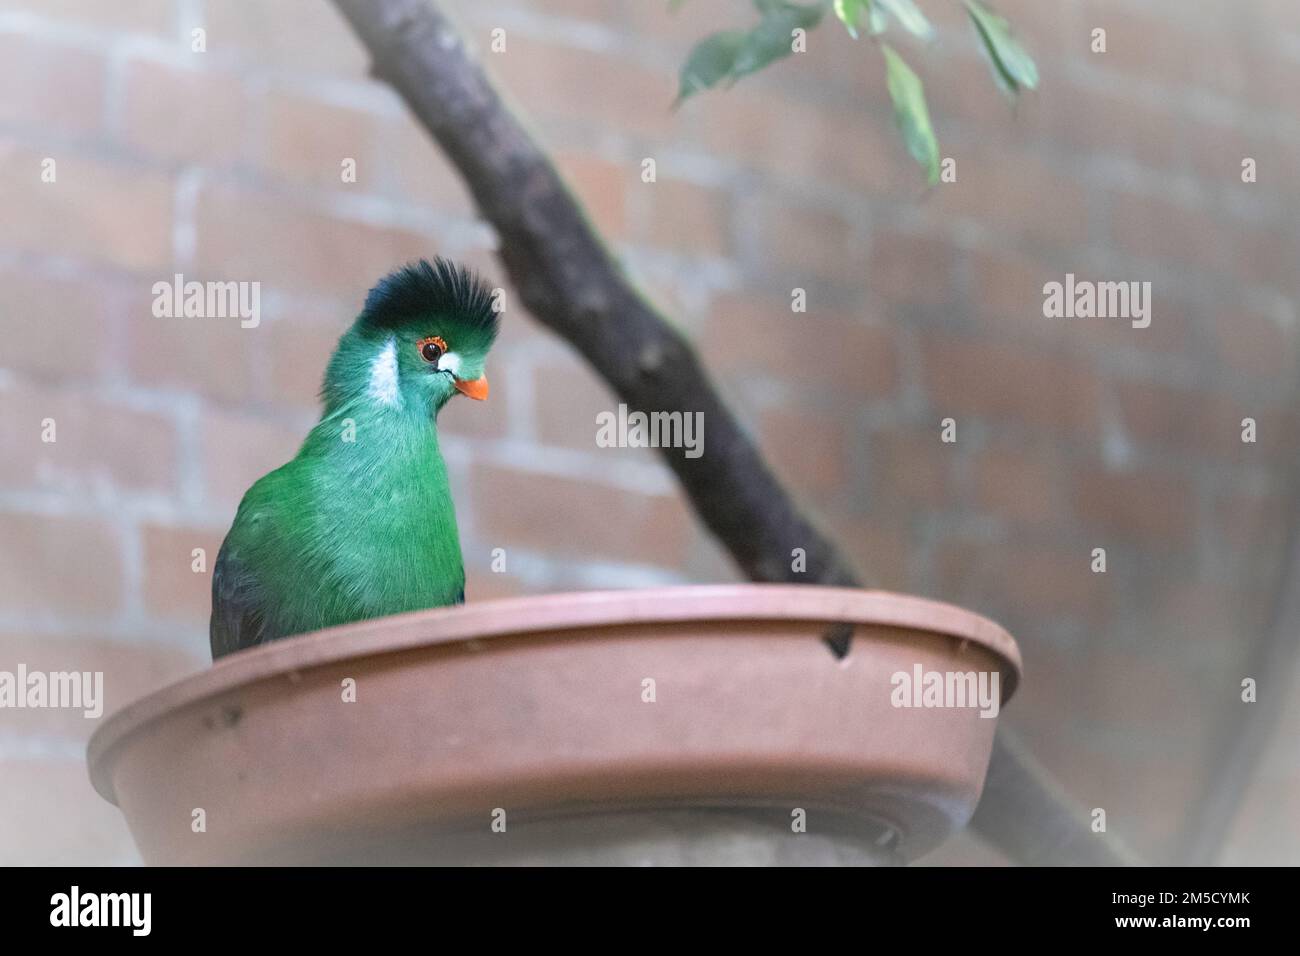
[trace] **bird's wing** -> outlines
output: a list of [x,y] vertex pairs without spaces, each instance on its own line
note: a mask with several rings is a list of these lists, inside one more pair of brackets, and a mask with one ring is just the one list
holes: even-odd
[[267,638],[260,588],[255,576],[240,562],[238,554],[239,548],[232,543],[233,532],[223,544],[214,567],[212,583],[212,611],[210,621],[210,645],[213,659],[235,651],[261,644]]

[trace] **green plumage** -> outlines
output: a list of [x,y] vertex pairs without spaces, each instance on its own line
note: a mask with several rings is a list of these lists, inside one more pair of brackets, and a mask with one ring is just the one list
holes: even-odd
[[458,390],[481,397],[487,392],[482,368],[498,326],[488,289],[465,271],[439,260],[415,264],[387,277],[368,295],[363,313],[341,339],[327,369],[322,390],[324,412],[293,460],[257,481],[244,496],[214,568],[210,638],[213,658],[280,638],[362,619],[462,602],[464,574],[455,514],[435,423],[437,413]]

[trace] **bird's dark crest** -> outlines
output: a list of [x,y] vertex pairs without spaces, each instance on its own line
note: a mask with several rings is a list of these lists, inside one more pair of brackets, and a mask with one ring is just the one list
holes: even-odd
[[409,264],[381,279],[367,295],[361,317],[364,326],[377,331],[392,331],[416,319],[432,315],[453,317],[480,334],[495,338],[499,318],[493,308],[492,291],[480,278],[465,268],[441,257],[436,257],[432,263],[423,259]]

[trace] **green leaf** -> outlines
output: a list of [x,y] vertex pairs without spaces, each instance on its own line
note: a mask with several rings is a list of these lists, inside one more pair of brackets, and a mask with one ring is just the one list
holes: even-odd
[[932,126],[921,80],[902,58],[888,44],[880,44],[887,66],[887,87],[894,107],[895,119],[910,153],[926,169],[928,184],[933,185],[939,181],[939,150]]
[[844,25],[851,37],[858,39],[857,25],[861,12],[870,6],[870,0],[834,0],[833,8],[837,17]]
[[995,14],[977,0],[965,0],[965,5],[992,65],[994,77],[1000,87],[1015,95],[1023,88],[1036,89],[1038,82],[1038,73],[1034,60],[1013,37],[1010,25],[1007,20]]
[[752,73],[792,53],[792,31],[797,28],[809,29],[817,25],[824,12],[821,6],[804,6],[779,2],[765,4],[767,10],[759,24],[746,34],[732,66],[732,78],[739,78]]
[[858,38],[857,26],[860,21],[862,12],[866,11],[868,20],[868,32],[873,36],[877,36],[884,32],[887,26],[886,16],[878,4],[877,0],[834,0],[833,9],[854,40]]
[[678,104],[695,93],[711,88],[730,76],[737,56],[746,39],[746,34],[741,31],[727,31],[711,35],[698,42],[692,49],[679,73],[679,90],[676,102]]
[[711,35],[695,44],[679,74],[679,92],[674,105],[703,90],[711,88],[725,81],[734,81],[792,53],[792,32],[797,28],[807,29],[816,26],[825,11],[821,6],[792,4],[783,0],[756,0],[756,5],[766,12],[758,25],[749,31],[727,31]]
[[888,12],[903,28],[915,35],[927,40],[933,36],[933,29],[928,20],[913,0],[873,0],[881,9]]

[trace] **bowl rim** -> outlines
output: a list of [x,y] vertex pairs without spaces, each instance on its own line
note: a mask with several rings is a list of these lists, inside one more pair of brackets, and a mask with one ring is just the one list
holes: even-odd
[[639,624],[721,621],[804,621],[892,627],[931,633],[977,644],[1000,658],[1004,666],[1003,703],[1013,694],[1023,667],[1017,643],[1004,628],[982,615],[945,602],[887,591],[813,585],[741,583],[717,585],[680,585],[639,589],[566,592],[489,600],[371,619],[299,635],[227,655],[206,669],[180,679],[112,712],[88,740],[86,755],[92,785],[108,802],[117,803],[108,773],[108,755],[124,738],[171,712],[238,687],[282,674],[303,671],[350,659],[446,644],[487,640],[498,637]]

